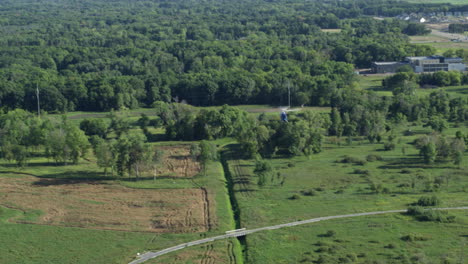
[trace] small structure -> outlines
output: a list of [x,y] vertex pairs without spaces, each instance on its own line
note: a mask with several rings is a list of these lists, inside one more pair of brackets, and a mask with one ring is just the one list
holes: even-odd
[[280,118],[281,116],[281,121],[286,122],[288,122],[288,120],[286,112],[283,110],[281,113]]

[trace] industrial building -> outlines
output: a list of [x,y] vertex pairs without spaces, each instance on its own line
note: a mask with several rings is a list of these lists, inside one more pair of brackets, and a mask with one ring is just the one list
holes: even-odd
[[441,71],[450,71],[454,70],[459,71],[466,71],[466,66],[463,62],[463,58],[448,58],[441,56],[430,56],[426,57],[406,57],[404,61],[400,62],[372,62],[372,71],[375,73],[392,73],[396,72],[398,68],[407,65],[411,66],[416,73],[434,72]]

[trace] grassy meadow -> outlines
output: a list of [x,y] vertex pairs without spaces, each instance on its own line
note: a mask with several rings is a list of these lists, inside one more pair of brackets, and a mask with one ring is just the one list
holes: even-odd
[[[276,157],[270,160],[278,172],[286,179],[282,186],[276,179],[262,187],[257,186],[257,178],[253,172],[254,161],[240,159],[234,155],[236,146],[232,144],[226,151],[233,180],[235,193],[240,209],[241,227],[251,228],[317,217],[385,210],[404,209],[416,202],[420,197],[435,195],[441,199],[440,207],[467,206],[468,178],[466,161],[460,168],[450,162],[439,162],[432,165],[425,165],[411,142],[416,138],[431,131],[425,127],[408,125],[415,135],[409,136],[398,135],[396,149],[384,152],[383,144],[371,144],[366,140],[355,138],[349,143],[345,139],[327,138],[322,153],[308,157]],[[246,263],[290,263],[331,263],[340,263],[339,257],[353,259],[359,263],[377,260],[381,263],[406,263],[399,260],[416,258],[436,260],[447,258],[458,258],[466,242],[468,227],[468,214],[464,212],[448,212],[456,216],[456,222],[449,223],[420,222],[409,216],[399,214],[336,220],[280,230],[256,234],[246,237],[247,250]],[[400,238],[411,233],[432,237],[427,241],[407,243]],[[444,134],[452,138],[457,130],[466,131],[466,127],[449,128]],[[326,238],[325,234],[328,229],[337,233],[331,238]],[[355,159],[357,163],[343,163],[346,156]],[[384,191],[376,194],[372,186],[380,186]],[[368,162],[368,154],[382,159]],[[443,183],[434,189],[435,182],[443,179]],[[319,258],[329,259],[326,262],[320,262]],[[465,162],[468,157],[465,152]]]

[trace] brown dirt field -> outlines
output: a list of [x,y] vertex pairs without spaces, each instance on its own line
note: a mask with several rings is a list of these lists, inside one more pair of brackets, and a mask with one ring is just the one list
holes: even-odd
[[164,159],[162,168],[159,169],[159,176],[179,177],[190,178],[198,174],[201,170],[201,166],[199,162],[194,160],[190,155],[190,146],[164,146],[160,147],[164,152]]
[[57,181],[53,179],[41,179],[30,176],[22,176],[18,177],[0,177],[0,206],[17,209],[27,212],[39,209],[43,214],[35,220],[17,218],[9,220],[13,222],[40,224],[114,230],[182,233],[180,232],[203,232],[208,230],[210,225],[209,198],[207,192],[202,189],[180,189],[152,190],[127,188],[117,184],[98,182]]

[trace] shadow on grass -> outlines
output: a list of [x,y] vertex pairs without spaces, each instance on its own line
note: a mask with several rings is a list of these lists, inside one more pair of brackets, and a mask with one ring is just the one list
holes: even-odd
[[[64,164],[58,164],[51,162],[38,162],[36,163],[28,163],[25,167],[36,167],[53,166],[61,166]],[[2,164],[1,166],[5,168],[14,168],[16,169],[21,168],[15,163],[10,163],[6,164]]]
[[157,142],[164,141],[168,140],[168,137],[164,134],[153,134],[149,133],[151,134],[147,135],[146,134],[148,142]]
[[366,89],[366,90],[370,91],[379,92],[390,91],[391,93],[391,90],[389,90],[382,86],[372,86]]
[[445,90],[448,92],[454,92],[464,94],[468,94],[468,87],[466,88],[446,88]]
[[239,190],[234,190],[234,193],[253,193],[257,191],[254,189],[241,189]]
[[[240,148],[240,144],[230,144],[226,146],[225,146],[223,151],[225,155],[225,157],[227,161],[234,160],[249,160],[256,159],[253,157],[249,157],[247,156],[245,151]],[[294,157],[295,156],[288,153],[286,149],[279,149],[273,157],[266,157],[269,159],[276,159],[274,160],[282,159],[286,159]],[[240,165],[243,166],[253,166],[251,165]]]
[[[66,185],[78,184],[82,184],[103,185],[116,180],[127,182],[136,182],[144,180],[153,180],[153,177],[139,177],[138,179],[134,177],[122,177],[108,176],[98,175],[97,173],[93,176],[77,176],[80,172],[64,173],[43,175],[39,177],[38,176],[39,180],[33,183],[33,185],[40,186]],[[179,178],[167,177],[157,177],[157,179],[173,179],[175,180]],[[188,179],[187,177],[182,179]]]
[[66,172],[47,174],[36,176],[39,178],[38,181],[34,182],[33,185],[40,186],[66,185],[73,184],[79,184],[83,183],[94,184],[107,184],[106,181],[112,181],[118,179],[118,178],[110,176],[104,176],[103,173],[84,171],[72,171],[70,172]]
[[240,147],[240,144],[230,144],[226,146],[225,145],[224,156],[226,160],[226,161],[235,160],[241,160],[248,159],[244,154]]
[[57,178],[42,178],[37,181],[33,183],[33,185],[38,186],[46,187],[51,186],[64,185],[85,184],[98,185],[102,185],[109,184],[105,181],[96,179],[87,179],[89,178],[81,179],[77,179]]
[[[434,164],[430,165],[423,163],[423,159],[414,157],[416,158],[405,157],[407,158],[399,159],[395,159],[385,165],[380,166],[377,168],[382,169],[411,169],[409,168],[418,169],[425,169],[434,168]],[[453,167],[449,166],[438,166],[436,165],[441,163],[435,163],[437,169],[453,169]]]
[[247,178],[241,178],[238,177],[232,181],[234,182],[232,183],[237,184],[249,184],[252,182]]

